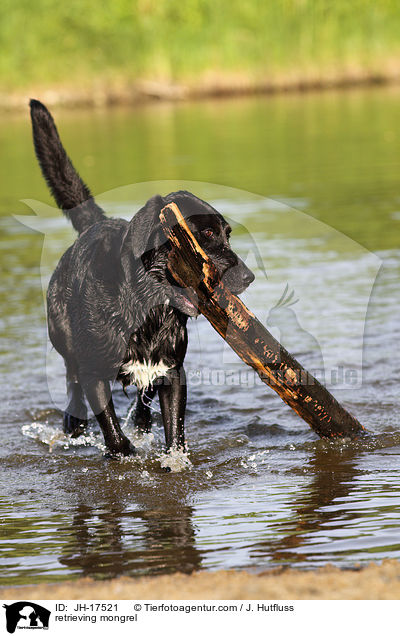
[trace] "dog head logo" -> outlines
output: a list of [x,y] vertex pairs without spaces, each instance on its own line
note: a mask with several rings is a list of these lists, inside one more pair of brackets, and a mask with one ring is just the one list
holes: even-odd
[[3,606],[6,611],[6,626],[9,633],[13,634],[17,628],[22,629],[48,629],[49,619],[51,612],[43,607],[30,601],[20,601],[9,605],[5,604]]

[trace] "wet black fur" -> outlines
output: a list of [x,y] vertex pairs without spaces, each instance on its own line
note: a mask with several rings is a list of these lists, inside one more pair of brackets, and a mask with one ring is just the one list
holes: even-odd
[[136,214],[131,221],[107,218],[74,168],[63,147],[51,115],[44,105],[31,99],[31,114],[35,151],[46,181],[58,205],[71,221],[79,236],[61,258],[51,279],[47,293],[49,334],[51,342],[65,360],[69,401],[64,417],[64,430],[76,437],[85,429],[87,416],[84,395],[98,419],[110,455],[134,453],[134,448],[121,430],[113,406],[110,383],[117,379],[125,385],[130,383],[130,378],[123,371],[122,366],[129,361],[164,363],[171,368],[163,380],[139,392],[135,416],[136,426],[145,431],[150,429],[149,402],[158,390],[165,431],[167,448],[184,446],[184,416],[186,401],[186,388],[183,365],[187,344],[186,320],[198,312],[173,282],[167,270],[169,246],[160,227],[159,214],[163,206],[173,201],[178,205],[203,248],[210,255],[230,289],[235,293],[242,292],[255,277],[229,246],[229,225],[215,209],[189,192],[180,191],[166,196],[155,195]]

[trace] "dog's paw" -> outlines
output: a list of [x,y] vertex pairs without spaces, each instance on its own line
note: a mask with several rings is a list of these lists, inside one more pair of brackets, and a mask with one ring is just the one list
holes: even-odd
[[115,460],[121,459],[121,457],[134,456],[137,454],[135,448],[131,442],[126,438],[121,442],[121,444],[112,448],[108,448],[104,455],[105,458]]
[[77,438],[85,432],[87,427],[87,420],[81,419],[74,416],[64,411],[63,422],[63,429],[64,433],[69,435],[73,438]]

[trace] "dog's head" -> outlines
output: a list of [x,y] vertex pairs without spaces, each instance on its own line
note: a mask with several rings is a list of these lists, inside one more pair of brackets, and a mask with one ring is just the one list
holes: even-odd
[[176,203],[187,222],[197,241],[213,262],[221,278],[231,292],[235,294],[241,294],[254,279],[253,273],[230,247],[229,240],[231,227],[221,214],[210,205],[189,192],[182,191],[169,194],[165,197],[158,196],[152,197],[134,217],[130,223],[124,244],[124,259],[140,259],[147,273],[162,286],[162,292],[171,304],[187,315],[194,316],[199,312],[173,279],[167,267],[169,251],[171,247],[163,232],[159,216],[162,208],[170,202]]

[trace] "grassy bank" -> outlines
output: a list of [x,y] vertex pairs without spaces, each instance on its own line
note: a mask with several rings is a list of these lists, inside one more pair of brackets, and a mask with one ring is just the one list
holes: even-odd
[[0,90],[3,94],[52,88],[57,93],[65,87],[116,95],[127,93],[133,85],[144,93],[177,91],[176,95],[230,88],[239,89],[333,83],[385,78],[400,75],[400,14],[395,0],[334,0],[275,0],[271,3],[260,0],[126,0],[71,0],[67,3],[59,3],[54,0],[3,0],[0,24]]

